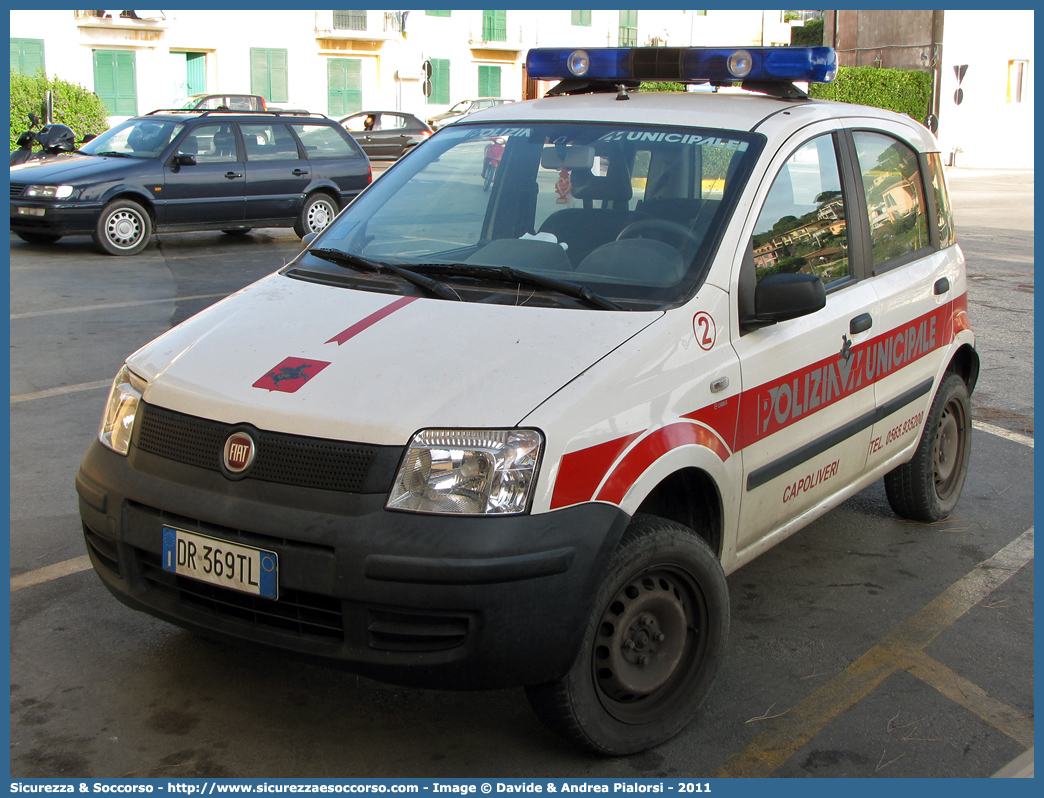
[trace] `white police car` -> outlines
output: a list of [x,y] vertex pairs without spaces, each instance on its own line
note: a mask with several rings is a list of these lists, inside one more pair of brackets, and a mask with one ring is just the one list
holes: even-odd
[[[968,318],[964,258],[956,243],[937,144],[927,129],[905,117],[871,108],[811,101],[791,82],[831,80],[837,63],[829,48],[531,50],[530,52],[529,75],[563,80],[547,97],[476,114],[439,132],[370,187],[287,267],[206,310],[130,356],[115,381],[98,438],[86,455],[76,482],[87,545],[97,573],[120,601],[193,630],[338,660],[377,679],[429,686],[477,688],[524,685],[539,716],[568,739],[602,755],[636,752],[670,739],[692,719],[721,662],[730,622],[726,575],[882,476],[893,508],[903,517],[932,522],[954,509],[968,468],[971,433],[969,398],[980,367]],[[760,93],[642,92],[638,80],[742,82]],[[491,141],[504,144],[491,186],[484,191],[485,152]]]

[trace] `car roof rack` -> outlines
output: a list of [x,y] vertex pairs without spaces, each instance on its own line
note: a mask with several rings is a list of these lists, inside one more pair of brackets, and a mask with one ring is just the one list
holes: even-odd
[[146,116],[161,114],[178,114],[202,116],[219,115],[254,116],[283,116],[310,117],[328,119],[326,115],[316,112],[289,110],[243,110],[221,109],[156,109],[149,112]]

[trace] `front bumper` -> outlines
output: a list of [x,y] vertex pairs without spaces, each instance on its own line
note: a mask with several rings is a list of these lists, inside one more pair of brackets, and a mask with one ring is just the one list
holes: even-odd
[[[591,504],[538,515],[481,518],[430,516],[385,511],[385,493],[345,493],[249,480],[232,481],[215,472],[161,458],[132,447],[128,457],[119,456],[95,441],[87,452],[76,481],[85,538],[95,570],[111,592],[126,605],[201,633],[237,642],[269,646],[334,661],[379,680],[430,687],[489,688],[544,682],[560,677],[574,662],[598,582],[630,518],[613,505]],[[274,551],[280,556],[278,602],[221,589],[164,571],[160,563],[162,525]]]
[[64,235],[91,234],[94,230],[102,207],[101,203],[42,202],[36,201],[12,200],[10,204],[10,228],[13,233],[22,232]]

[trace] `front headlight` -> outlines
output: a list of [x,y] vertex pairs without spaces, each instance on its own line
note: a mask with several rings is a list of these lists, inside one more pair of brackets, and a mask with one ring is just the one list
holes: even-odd
[[114,380],[108,400],[99,433],[99,439],[105,446],[122,455],[127,455],[140,400],[146,386],[145,381],[135,375],[124,365]]
[[23,196],[38,199],[64,199],[69,197],[73,194],[74,187],[69,185],[28,185],[24,191]]
[[414,436],[408,447],[387,502],[387,509],[432,513],[472,515],[524,513],[528,507],[530,493],[536,477],[543,437],[537,430],[423,430]]

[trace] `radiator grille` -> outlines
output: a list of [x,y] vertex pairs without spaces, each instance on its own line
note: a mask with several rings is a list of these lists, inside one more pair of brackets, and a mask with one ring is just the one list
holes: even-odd
[[[362,491],[379,446],[330,440],[263,431],[250,431],[256,442],[257,456],[248,473],[248,478],[302,487],[351,492]],[[201,468],[220,471],[224,443],[231,433],[240,427],[179,413],[143,403],[140,436],[136,444],[142,451]]]

